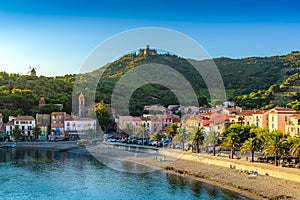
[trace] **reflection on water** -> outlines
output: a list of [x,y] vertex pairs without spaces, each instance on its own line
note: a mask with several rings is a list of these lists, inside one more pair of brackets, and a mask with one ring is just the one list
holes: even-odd
[[[104,165],[84,151],[65,152],[61,152],[49,150],[35,149],[20,149],[0,149],[0,199],[101,199],[248,199],[232,192],[210,185],[189,179],[169,174],[167,177],[164,171],[155,171],[147,173],[131,173],[118,171]],[[128,163],[119,163],[122,161],[109,160],[127,169],[133,166]]]

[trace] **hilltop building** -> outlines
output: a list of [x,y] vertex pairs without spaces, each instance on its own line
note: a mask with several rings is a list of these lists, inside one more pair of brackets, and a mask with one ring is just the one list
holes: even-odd
[[30,76],[36,76],[37,75],[36,72],[35,68],[33,67],[30,72]]
[[148,44],[145,49],[140,49],[140,53],[138,54],[141,54],[145,56],[150,55],[157,55],[157,51],[154,49],[150,49],[150,47]]

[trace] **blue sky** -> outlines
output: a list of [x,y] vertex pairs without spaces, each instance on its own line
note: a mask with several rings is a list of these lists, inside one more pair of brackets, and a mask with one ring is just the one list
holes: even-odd
[[35,0],[0,0],[0,71],[6,71],[12,73],[26,74],[30,66],[37,67],[38,75],[52,76],[73,73],[78,73],[82,63],[92,50],[99,44],[108,38],[123,31],[135,28],[148,27],[159,27],[173,29],[189,36],[201,44],[212,57],[224,56],[234,58],[254,56],[268,56],[288,53],[294,50],[299,50],[300,40],[300,4],[296,1],[263,1],[245,0],[235,1],[223,0],[213,1],[209,0],[201,1],[138,1],[105,1],[87,0],[83,1],[65,0],[45,0],[41,1]]

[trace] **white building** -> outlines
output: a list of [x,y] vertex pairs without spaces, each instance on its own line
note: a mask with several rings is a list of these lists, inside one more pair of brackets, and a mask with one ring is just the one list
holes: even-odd
[[65,119],[64,124],[64,129],[66,133],[73,134],[81,135],[85,134],[89,131],[96,131],[96,120],[91,118],[73,118],[69,119]]
[[15,126],[19,126],[19,128],[23,137],[23,139],[28,140],[32,140],[34,135],[33,136],[33,131],[32,131],[35,126],[35,118],[31,116],[20,116],[16,117],[12,116],[9,116],[9,121],[6,125],[6,134],[12,138],[13,136],[13,130]]

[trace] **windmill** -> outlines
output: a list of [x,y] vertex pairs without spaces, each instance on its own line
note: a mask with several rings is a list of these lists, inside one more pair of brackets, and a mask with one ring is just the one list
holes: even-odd
[[36,69],[38,68],[29,66],[29,71],[27,73],[31,76],[36,76]]

